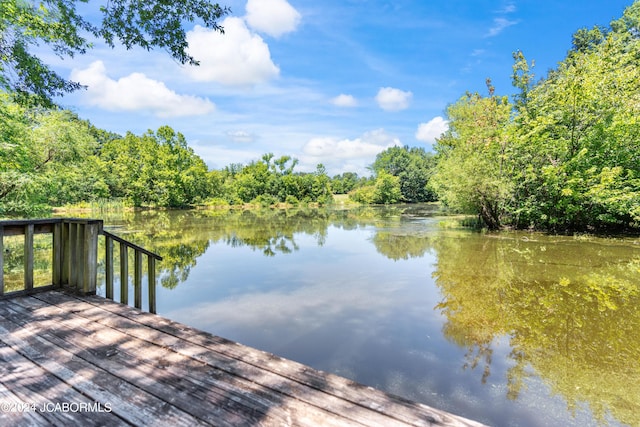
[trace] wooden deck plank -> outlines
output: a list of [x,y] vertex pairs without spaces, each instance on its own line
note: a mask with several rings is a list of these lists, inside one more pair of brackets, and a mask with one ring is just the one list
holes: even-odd
[[[124,394],[126,398],[136,393],[136,387],[160,399],[156,402],[164,407],[164,402],[171,402],[172,406],[176,406],[176,400],[180,402],[190,398],[196,399],[203,396],[186,396],[182,393],[167,388],[165,384],[158,383],[156,378],[138,370],[136,366],[137,360],[132,358],[121,365],[113,359],[117,352],[116,346],[104,346],[90,334],[86,339],[90,347],[78,347],[77,342],[81,331],[63,327],[69,320],[55,319],[55,325],[45,322],[41,317],[31,323],[20,325],[29,333],[37,333],[45,325],[48,331],[40,336],[53,344],[63,348],[73,349],[74,357],[83,360],[98,369],[110,372],[117,380],[107,382],[105,387],[104,381],[99,384],[107,391],[115,395]],[[219,417],[214,407],[205,413],[192,413],[192,415],[202,416],[205,422],[217,421],[221,425],[232,426],[234,423],[224,423],[224,417]],[[0,307],[0,315],[13,321],[20,322],[19,318],[24,318],[23,313],[7,314],[4,309]],[[116,399],[112,406],[120,406]],[[126,393],[121,393],[124,387]],[[134,420],[139,423],[144,420]],[[127,394],[127,390],[133,392]],[[113,398],[108,402],[114,402]]]
[[[119,331],[99,324],[83,317],[75,316],[71,319],[57,319],[56,314],[62,310],[32,298],[15,300],[12,308],[18,317],[31,315],[31,323],[24,326],[37,328],[41,327],[41,322],[55,319],[55,327],[48,330],[70,345],[79,349],[76,355],[163,399],[171,399],[172,404],[205,420],[233,426],[246,425],[274,424],[285,425],[292,419],[298,420],[298,425],[355,425],[347,420],[330,418],[330,414],[315,410],[297,399],[283,399],[259,384],[248,381],[156,345],[136,339]],[[226,416],[215,410],[220,408],[231,411]],[[195,390],[199,392],[184,396],[183,390]],[[109,352],[108,358],[101,358],[100,353]]]
[[[54,398],[60,399],[60,393],[67,391],[70,387],[89,398],[86,403],[99,402],[104,406],[108,404],[113,409],[111,413],[133,425],[148,425],[150,420],[155,420],[154,424],[182,426],[207,425],[186,412],[180,411],[171,405],[84,361],[65,349],[56,345],[47,339],[47,333],[17,324],[7,319],[4,313],[0,313],[0,339],[9,346],[20,351],[28,361],[23,361],[24,366],[31,362],[46,371],[44,378],[56,377],[67,385],[67,390],[52,386],[45,389],[49,394],[43,394],[44,401],[42,403],[55,401]],[[39,375],[28,376],[39,380],[28,384],[40,387]],[[112,424],[102,421],[80,425],[99,425]],[[62,399],[63,402],[78,402],[74,396],[68,400]],[[14,375],[16,382],[24,379],[22,375]],[[69,413],[54,411],[54,415],[69,415]],[[89,419],[96,419],[96,412],[91,412]],[[15,367],[15,359],[10,365]],[[59,425],[69,425],[68,421]],[[3,375],[3,382],[7,385]]]
[[323,391],[328,391],[336,397],[408,424],[417,426],[434,425],[480,426],[483,424],[460,417],[396,396],[390,395],[381,391],[332,374],[325,373],[295,362],[255,349],[248,351],[246,346],[209,334],[171,320],[135,310],[127,306],[109,304],[99,297],[88,296],[79,298],[137,322],[142,323],[150,328],[160,330],[177,338],[182,342],[188,342],[202,346],[211,351],[217,352],[285,377],[292,381]]
[[477,426],[481,424],[394,396],[334,375],[325,373],[262,351],[250,348],[149,313],[93,296],[81,297],[55,291],[0,301],[0,402],[93,402],[110,403],[111,413],[30,412],[26,413],[0,413],[0,425],[151,425],[284,426]]
[[45,405],[69,403],[82,404],[89,404],[94,402],[67,384],[55,375],[42,368],[7,344],[6,341],[13,341],[5,336],[10,333],[5,327],[13,328],[8,321],[0,320],[0,331],[3,341],[0,347],[0,366],[1,382],[5,388],[14,394],[12,401],[18,400],[24,404],[33,404],[38,411],[44,408],[44,412],[14,412],[9,414],[15,422],[24,423],[33,422],[27,425],[72,425],[76,424],[89,426],[112,425],[130,425],[107,413],[98,413],[53,411],[48,411]]
[[[2,406],[0,409],[0,425],[20,427],[29,427],[49,424],[47,418],[36,411],[32,409],[31,404],[36,402],[36,398],[30,389],[26,396],[19,394],[19,386],[10,382],[11,380],[6,374],[10,365],[13,373],[20,369],[19,363],[15,363],[16,352],[5,344],[0,341],[0,379],[0,403]],[[9,383],[11,390],[2,382],[5,381]],[[35,374],[44,375],[44,372],[39,372]]]
[[[99,297],[77,297],[75,298],[119,316],[109,316],[89,311],[84,313],[102,324],[114,326],[142,339],[151,339],[184,354],[200,360],[210,358],[212,354],[220,354],[252,366],[262,372],[266,371],[288,380],[284,393],[289,392],[300,399],[305,399],[330,411],[356,413],[352,419],[364,420],[370,425],[390,425],[395,421],[415,426],[442,425],[480,426],[481,424],[394,396],[334,375],[320,372],[301,364],[220,338],[158,316],[136,310],[130,307],[111,303]],[[58,293],[47,293],[36,297],[53,303],[57,300],[61,307],[68,303],[68,297]],[[297,384],[306,387],[303,389],[290,389]],[[383,416],[375,421],[372,415],[377,413]],[[334,409],[327,402],[337,404]]]
[[[323,390],[293,381],[280,375],[220,354],[213,349],[208,349],[188,342],[120,316],[105,316],[104,310],[82,301],[70,302],[64,297],[60,307],[66,310],[72,309],[77,310],[85,304],[86,311],[75,311],[76,315],[85,316],[106,326],[110,326],[123,331],[135,337],[157,343],[182,355],[223,370],[231,374],[268,388],[280,395],[278,399],[282,402],[294,400],[304,402],[314,408],[308,408],[316,412],[324,413],[324,418],[338,418],[343,425],[362,423],[366,425],[383,427],[405,426],[408,425],[384,414],[369,410],[351,402],[340,399]],[[245,351],[255,351],[257,350],[245,347]],[[429,425],[423,423],[419,425]]]

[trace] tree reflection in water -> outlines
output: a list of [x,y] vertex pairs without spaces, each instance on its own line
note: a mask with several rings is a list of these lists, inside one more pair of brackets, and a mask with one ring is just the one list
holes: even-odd
[[526,383],[527,376],[533,374],[542,377],[555,393],[562,395],[573,412],[581,402],[587,402],[598,420],[603,423],[608,412],[621,422],[635,424],[640,410],[640,332],[639,290],[640,255],[621,242],[603,239],[587,239],[510,234],[458,236],[444,233],[433,240],[438,259],[434,275],[443,297],[438,307],[448,319],[443,332],[452,341],[468,349],[468,367],[474,369],[481,361],[484,365],[482,376],[483,383],[490,373],[492,346],[500,337],[509,337],[513,365],[507,373],[508,398],[516,399]]
[[507,398],[516,400],[524,389],[530,376],[538,376],[574,410],[583,402],[587,402],[598,420],[604,422],[608,412],[620,422],[634,424],[640,411],[640,256],[638,247],[627,240],[555,236],[521,233],[482,234],[460,229],[425,228],[423,219],[434,212],[401,207],[379,208],[366,207],[346,210],[312,209],[247,211],[150,211],[126,214],[109,222],[127,234],[126,238],[163,255],[160,275],[162,286],[172,288],[185,281],[198,259],[212,244],[223,243],[232,247],[248,247],[271,257],[299,251],[298,236],[311,236],[319,247],[325,243],[330,226],[344,229],[373,228],[371,242],[381,255],[396,261],[433,255],[433,276],[443,298],[436,307],[445,317],[443,333],[447,339],[466,350],[464,369],[481,371],[480,382],[484,384],[490,376],[494,348],[500,341],[509,340],[512,363],[507,373]]

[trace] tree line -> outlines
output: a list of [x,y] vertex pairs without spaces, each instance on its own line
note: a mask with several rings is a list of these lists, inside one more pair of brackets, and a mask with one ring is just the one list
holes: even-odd
[[231,165],[221,170],[209,171],[207,165],[188,145],[184,136],[166,125],[138,136],[130,132],[123,136],[99,129],[68,111],[56,109],[33,109],[11,102],[5,93],[0,104],[0,214],[33,214],[57,206],[117,199],[130,206],[143,206],[181,208],[213,202],[230,204],[251,203],[268,204],[299,201],[327,203],[331,195],[328,177],[321,165],[314,174],[293,173],[295,162],[287,155],[275,160],[271,153],[247,165]]
[[[346,172],[330,178],[321,163],[312,174],[295,171],[298,160],[287,155],[276,157],[271,152],[247,164],[231,164],[219,170],[209,170],[205,162],[189,146],[184,136],[167,125],[140,135],[128,132],[123,136],[97,128],[69,111],[56,108],[30,107],[13,101],[8,93],[0,93],[0,214],[35,214],[53,207],[117,199],[129,206],[139,206],[181,208],[199,205],[232,205],[253,204],[268,206],[283,203],[294,205],[304,203],[331,204],[334,193],[343,194],[351,193],[355,199],[367,203],[393,203],[399,201],[423,201],[425,196],[424,187],[428,179],[427,173],[423,168],[432,157],[420,149],[395,147],[380,154],[372,167],[376,177],[359,177],[356,173]],[[365,193],[375,194],[375,198],[363,198]]]
[[127,133],[124,137],[99,129],[56,105],[55,98],[82,88],[80,84],[62,77],[32,51],[35,46],[46,45],[61,58],[69,58],[86,53],[93,46],[92,39],[101,40],[113,48],[117,43],[128,49],[140,47],[146,50],[161,48],[182,64],[198,65],[198,61],[188,54],[184,22],[196,20],[205,27],[224,32],[218,21],[230,12],[228,8],[207,1],[187,0],[176,2],[115,0],[99,6],[99,20],[91,23],[78,13],[78,0],[64,1],[44,0],[38,3],[6,0],[0,7],[0,214],[33,213],[55,206],[116,198],[134,206],[185,207],[205,203],[257,203],[262,204],[311,202],[326,204],[332,201],[332,192],[344,194],[360,187],[366,187],[353,198],[368,203],[392,203],[400,200],[417,201],[406,185],[407,177],[377,172],[381,175],[373,180],[347,172],[329,179],[322,164],[312,174],[293,171],[297,161],[289,156],[275,157],[269,153],[247,165],[230,165],[219,171],[208,171],[206,165],[187,144],[183,135],[166,126],[142,135]]
[[[507,227],[565,232],[578,230],[617,231],[640,228],[640,72],[637,66],[640,55],[640,1],[636,1],[608,26],[577,30],[565,59],[536,82],[532,65],[519,50],[513,54],[512,82],[518,93],[512,96],[498,95],[489,78],[486,94],[467,93],[445,110],[450,128],[436,141],[433,154],[416,147],[392,147],[379,154],[370,167],[371,177],[362,177],[351,171],[330,177],[321,163],[313,173],[296,172],[297,160],[287,155],[276,157],[270,152],[246,165],[232,164],[220,170],[209,170],[203,160],[195,154],[182,134],[167,126],[139,135],[118,135],[98,128],[54,104],[51,97],[79,88],[70,82],[57,79],[27,48],[43,40],[67,56],[83,52],[90,45],[76,36],[84,30],[109,40],[116,36],[125,43],[136,31],[116,9],[106,8],[102,27],[84,28],[87,23],[73,13],[74,3],[45,2],[49,8],[33,9],[26,3],[11,1],[0,6],[0,31],[13,37],[0,45],[0,214],[34,213],[52,206],[115,199],[132,206],[183,207],[207,204],[258,204],[265,207],[280,203],[332,203],[333,194],[347,194],[356,202],[368,204],[438,201],[455,211],[476,215],[480,225],[492,229]],[[189,1],[190,7],[202,8],[183,12],[204,19],[213,27],[228,10]],[[148,32],[134,37],[144,47],[166,47],[170,40],[153,39]],[[179,37],[172,41],[171,55],[186,63],[194,59],[184,56],[184,39]],[[70,19],[68,31],[61,32],[58,20],[65,16]],[[146,31],[161,33],[170,20]]]
[[431,184],[443,203],[462,211],[475,213],[486,227],[496,229],[506,226],[556,231],[585,230],[601,231],[640,228],[640,70],[637,65],[640,58],[640,2],[636,1],[626,9],[622,18],[613,21],[608,28],[600,27],[579,30],[573,36],[572,47],[563,61],[544,78],[535,83],[530,64],[522,52],[514,52],[513,83],[519,92],[514,97],[498,96],[488,79],[488,94],[468,93],[447,108],[449,130],[436,142],[437,168]]

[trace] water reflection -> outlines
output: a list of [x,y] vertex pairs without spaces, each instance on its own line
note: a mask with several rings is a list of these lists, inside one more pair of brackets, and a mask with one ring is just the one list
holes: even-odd
[[[371,225],[378,226],[399,225],[401,216],[408,212],[412,215],[432,214],[436,208],[396,207],[379,208],[363,207],[346,210],[297,209],[170,211],[150,211],[125,212],[104,218],[108,229],[142,246],[162,255],[160,282],[162,286],[171,289],[188,279],[190,271],[197,263],[197,259],[213,244],[224,243],[233,248],[248,247],[267,256],[285,255],[299,250],[295,235],[312,236],[318,246],[324,245],[329,225],[349,230]],[[393,259],[405,259],[409,256],[419,256],[424,254],[420,240],[408,235],[403,236],[389,235],[387,239],[381,234],[374,237],[374,243],[380,252]],[[402,247],[405,241],[419,242],[409,247]]]
[[394,231],[382,230],[376,232],[372,240],[378,252],[390,259],[395,260],[405,260],[411,258],[422,258],[432,247],[432,240],[426,235],[421,235],[410,229]]
[[[4,292],[10,292],[19,291],[24,289],[24,269],[25,261],[24,238],[23,234],[16,236],[3,236],[3,268],[0,274],[3,274],[4,284]],[[45,286],[51,284],[51,274],[52,262],[51,255],[52,239],[51,235],[36,234],[33,238],[33,275],[34,287]]]
[[[542,392],[527,389],[541,381],[568,406],[568,419],[588,406],[599,423],[613,419],[634,426],[640,411],[640,245],[632,240],[549,236],[520,233],[481,234],[459,229],[438,228],[432,206],[331,210],[195,211],[154,211],[131,213],[106,220],[117,233],[162,255],[160,282],[175,301],[184,298],[183,306],[173,306],[170,317],[190,319],[193,325],[217,333],[238,333],[247,343],[416,399],[476,418],[492,412],[513,412],[508,416],[501,414],[487,415],[485,422],[500,424],[522,419],[522,410],[495,401],[496,397],[525,406],[523,399],[538,399]],[[456,401],[451,382],[463,379],[456,369],[471,377],[490,399],[465,413],[466,398]],[[442,341],[463,350],[459,360],[422,324],[427,319],[442,331]],[[431,276],[434,286],[409,269],[409,261],[427,277]],[[366,363],[364,353],[383,365]],[[344,359],[332,359],[331,351],[341,353]],[[482,393],[466,383],[467,393]],[[193,289],[179,293],[183,282]],[[458,365],[445,372],[442,368],[454,362]],[[532,420],[521,425],[541,425]],[[259,272],[247,272],[248,265]]]
[[528,377],[535,375],[542,377],[554,393],[564,396],[570,411],[575,411],[581,402],[587,402],[598,421],[604,422],[608,412],[619,421],[632,425],[637,423],[640,412],[640,297],[638,281],[640,270],[640,251],[628,244],[602,239],[585,239],[507,234],[479,236],[443,233],[433,240],[438,260],[433,274],[444,298],[437,307],[448,317],[443,330],[448,339],[468,349],[466,367],[472,369],[480,366],[482,383],[490,375],[493,344],[498,337],[508,335],[511,349],[510,357],[514,363],[507,373],[508,399],[517,399]]

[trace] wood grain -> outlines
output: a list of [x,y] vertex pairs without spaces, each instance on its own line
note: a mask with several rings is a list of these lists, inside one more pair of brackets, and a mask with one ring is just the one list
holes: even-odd
[[26,402],[61,401],[109,403],[113,410],[107,413],[0,413],[0,423],[6,420],[12,425],[177,425],[254,426],[481,426],[481,424],[359,384],[341,377],[316,370],[304,365],[212,335],[173,321],[95,296],[76,296],[57,291],[48,292],[0,301],[0,401],[19,400]]

